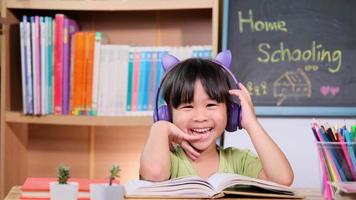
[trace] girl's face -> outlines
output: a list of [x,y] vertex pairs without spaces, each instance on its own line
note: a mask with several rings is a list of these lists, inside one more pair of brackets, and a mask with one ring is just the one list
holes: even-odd
[[176,108],[172,108],[173,119],[173,123],[186,133],[191,134],[198,134],[203,136],[200,140],[192,142],[191,145],[199,151],[203,151],[213,146],[215,147],[216,139],[221,136],[225,129],[227,122],[227,109],[225,103],[217,103],[217,101],[210,99],[208,95],[205,91],[200,81],[201,80],[196,80],[194,88],[194,94],[193,101],[187,104],[183,103]]

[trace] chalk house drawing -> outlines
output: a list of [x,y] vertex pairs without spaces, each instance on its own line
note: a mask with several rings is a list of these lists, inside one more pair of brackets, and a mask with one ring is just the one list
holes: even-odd
[[288,71],[282,74],[273,84],[273,96],[278,99],[277,104],[277,106],[281,106],[284,101],[285,100],[290,97],[300,97],[304,96],[308,98],[310,98],[312,93],[310,80],[307,75],[302,69],[298,68],[297,71]]

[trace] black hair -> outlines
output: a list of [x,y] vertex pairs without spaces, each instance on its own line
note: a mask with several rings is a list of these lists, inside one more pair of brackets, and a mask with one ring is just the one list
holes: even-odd
[[[207,59],[195,58],[191,58],[186,60],[179,63],[170,70],[166,75],[162,85],[162,96],[169,108],[176,108],[183,103],[190,103],[193,101],[194,93],[194,87],[197,80],[200,80],[205,91],[211,99],[215,100],[219,103],[226,103],[226,105],[230,105],[231,101],[230,95],[228,91],[231,87],[230,81],[228,76],[223,68],[218,64],[214,62]],[[227,106],[228,109],[231,106]],[[229,109],[226,111],[229,112]]]

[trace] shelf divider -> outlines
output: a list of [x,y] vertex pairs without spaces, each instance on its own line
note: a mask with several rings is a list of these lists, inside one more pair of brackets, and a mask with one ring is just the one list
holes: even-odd
[[83,116],[61,115],[34,116],[29,116],[25,115],[20,112],[7,111],[5,115],[5,122],[16,123],[43,124],[66,125],[72,125],[95,126],[148,126],[152,125],[152,115],[142,116]]

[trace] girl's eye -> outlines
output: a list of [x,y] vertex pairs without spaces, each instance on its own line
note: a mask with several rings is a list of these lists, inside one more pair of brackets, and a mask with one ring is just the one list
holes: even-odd
[[194,107],[191,105],[187,104],[185,105],[181,105],[180,108],[183,109],[191,109]]
[[209,103],[211,104],[207,104],[208,109],[209,108],[216,107],[219,105],[215,103]]

